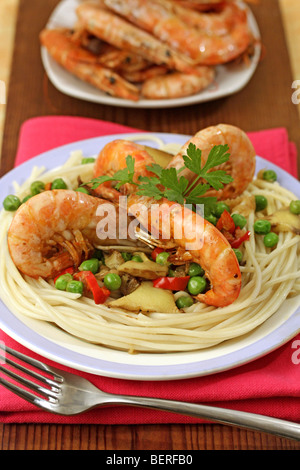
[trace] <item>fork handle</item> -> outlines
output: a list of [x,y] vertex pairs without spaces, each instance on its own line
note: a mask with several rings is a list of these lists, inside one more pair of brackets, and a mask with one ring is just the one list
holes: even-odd
[[300,424],[262,415],[223,408],[177,401],[144,397],[122,396],[111,395],[112,400],[109,401],[114,404],[135,406],[160,410],[190,416],[207,420],[263,432],[265,432],[289,439],[300,440]]

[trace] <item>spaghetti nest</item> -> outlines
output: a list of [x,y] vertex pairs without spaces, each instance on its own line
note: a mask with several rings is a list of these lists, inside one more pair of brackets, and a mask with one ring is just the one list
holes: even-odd
[[[8,250],[7,234],[13,215],[3,210],[0,216],[0,276],[2,300],[13,313],[46,322],[50,322],[66,332],[85,341],[120,350],[134,352],[166,353],[192,351],[208,348],[249,333],[269,319],[283,304],[286,300],[300,296],[300,236],[290,232],[281,232],[276,247],[271,249],[266,247],[261,236],[254,233],[255,211],[250,212],[247,222],[247,228],[251,233],[250,239],[243,244],[243,262],[241,266],[242,288],[238,299],[230,306],[217,308],[198,302],[189,307],[175,313],[164,313],[156,312],[148,313],[127,311],[102,305],[96,305],[92,299],[72,293],[58,291],[53,284],[40,278],[36,280],[21,274],[13,263]],[[69,188],[76,187],[79,173],[82,179],[89,180],[92,174],[93,164],[80,165],[81,152],[74,152],[69,159],[61,168],[46,173],[44,169],[34,168],[30,177],[22,186],[15,184],[16,195],[24,197],[32,181],[40,178],[46,183],[56,177],[63,177]],[[288,206],[291,200],[295,200],[295,195],[277,183],[271,183],[256,178],[249,186],[245,195],[264,195],[268,200],[268,212],[272,213],[280,208]],[[175,298],[183,294],[176,293]]]

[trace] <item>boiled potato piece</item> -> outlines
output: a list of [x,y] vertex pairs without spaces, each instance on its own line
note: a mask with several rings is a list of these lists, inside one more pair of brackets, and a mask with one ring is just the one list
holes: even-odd
[[145,147],[146,151],[151,155],[157,164],[164,168],[168,165],[170,161],[170,160],[175,156],[167,152],[154,148],[146,146]]
[[152,283],[148,281],[144,281],[135,291],[128,295],[112,301],[108,303],[108,306],[114,308],[119,308],[134,312],[149,312],[172,313],[180,312],[179,311],[175,303],[174,297],[171,291],[153,287]]

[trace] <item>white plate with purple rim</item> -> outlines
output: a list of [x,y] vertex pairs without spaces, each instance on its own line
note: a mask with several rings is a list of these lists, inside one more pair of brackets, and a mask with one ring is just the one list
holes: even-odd
[[[228,341],[209,349],[192,352],[153,354],[142,353],[134,355],[87,343],[74,337],[51,324],[31,319],[14,313],[0,300],[0,326],[5,333],[33,351],[62,365],[68,366],[77,370],[109,377],[134,380],[174,380],[207,375],[235,368],[259,358],[278,348],[296,336],[300,331],[300,297],[293,300],[287,300],[277,312],[263,324],[245,336]],[[72,143],[46,152],[20,165],[2,177],[0,181],[0,201],[13,192],[13,182],[16,181],[20,184],[29,177],[33,166],[44,167],[48,170],[61,166],[67,159],[72,151],[81,149],[85,156],[95,155],[107,143],[115,138],[140,137],[139,143],[155,146],[153,140],[145,141],[145,135],[129,133],[95,138]],[[265,167],[276,170],[281,185],[288,188],[300,199],[300,183],[292,176],[275,165],[257,156],[257,171]],[[177,143],[181,145],[187,141],[189,136],[173,134],[157,133],[149,135],[160,138],[165,143]]]
[[[216,67],[216,77],[214,82],[206,89],[197,94],[182,98],[158,100],[142,99],[136,102],[110,96],[87,83],[83,82],[65,70],[57,63],[53,59],[44,47],[41,48],[41,55],[43,64],[47,75],[52,84],[61,92],[69,96],[86,101],[113,106],[140,108],[163,108],[184,106],[207,102],[229,96],[240,91],[246,86],[253,76],[258,65],[261,53],[260,36],[260,32],[254,16],[250,8],[241,2],[242,7],[248,9],[249,25],[255,39],[254,52],[249,63],[233,63]],[[80,0],[62,0],[53,11],[46,26],[48,28],[72,28],[76,21],[76,8],[80,4]]]

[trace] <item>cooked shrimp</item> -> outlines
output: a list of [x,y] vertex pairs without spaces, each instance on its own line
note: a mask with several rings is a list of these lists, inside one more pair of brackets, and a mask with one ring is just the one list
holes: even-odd
[[[192,9],[200,11],[211,11],[211,10],[216,8],[223,7],[224,2],[225,3],[229,3],[230,4],[239,2],[239,0],[184,0],[173,0],[171,1],[182,6],[186,8]],[[245,0],[246,3],[257,4],[261,0]],[[102,2],[103,4],[103,0],[101,0]]]
[[[174,4],[179,5],[190,10],[194,10],[202,12],[209,12],[213,9],[217,8],[224,3],[223,0],[173,0]],[[230,2],[236,0],[226,0]]]
[[[194,212],[183,206],[164,199],[157,201],[153,198],[136,195],[136,189],[134,185],[128,185],[123,189],[123,193],[128,195],[127,202],[128,215],[138,220],[142,228],[148,230],[151,239],[151,235],[158,239],[157,245],[169,248],[175,248],[179,258],[184,261],[195,261],[203,267],[211,284],[211,289],[204,294],[198,294],[197,299],[202,302],[219,307],[231,304],[238,297],[241,286],[241,275],[236,256],[228,242],[218,229]],[[134,143],[118,140],[106,145],[99,155],[95,166],[94,177],[106,174],[112,174],[117,170],[125,167],[126,157],[129,153],[136,159],[136,178],[150,172],[145,167],[153,162],[152,157],[140,146]],[[111,187],[110,183],[104,183],[98,187],[100,195],[116,202],[122,193]],[[148,243],[148,237],[140,236],[136,231],[137,238]]]
[[122,18],[112,12],[90,4],[82,4],[77,9],[77,14],[80,21],[90,33],[121,49],[125,49],[138,54],[155,64],[168,66],[168,68],[188,73],[195,73],[195,72],[190,60],[185,56],[176,51],[172,50],[170,46],[158,40],[150,34]]
[[167,0],[129,0],[125,2],[118,0],[105,0],[105,4],[116,12],[146,31],[150,33],[161,41],[180,53],[187,55],[192,60],[194,64],[203,65],[213,65],[226,63],[236,58],[246,51],[251,41],[251,36],[246,12],[236,7],[236,14],[232,15],[232,26],[226,34],[221,36],[214,31],[206,31],[198,30],[185,23],[176,12],[173,3]]
[[73,41],[68,31],[64,30],[46,30],[41,31],[40,40],[42,44],[53,58],[57,62],[68,71],[83,81],[87,82],[99,89],[113,96],[136,101],[139,99],[139,89],[134,85],[128,82],[118,74],[109,68],[103,67],[100,63],[99,58],[87,50],[79,46]]
[[189,74],[184,74],[180,72],[172,72],[168,74],[158,76],[147,79],[143,84],[141,90],[141,95],[149,99],[166,99],[183,97],[196,94],[209,86],[213,81],[215,76],[215,72],[213,68],[204,66],[199,66],[197,75]]
[[[80,192],[69,190],[49,190],[41,193],[29,199],[26,203],[22,204],[15,214],[8,232],[8,245],[10,254],[15,265],[22,273],[34,278],[42,277],[46,279],[53,278],[64,269],[72,266],[76,267],[93,252],[94,245],[99,244],[99,227],[98,223],[103,217],[97,214],[97,209],[103,204],[107,204],[107,201]],[[115,240],[107,240],[107,244],[114,244]],[[116,215],[112,210],[112,216]]]
[[237,21],[244,21],[246,15],[245,10],[233,2],[223,2],[217,5],[214,9],[207,12],[201,12],[188,8],[182,6],[173,1],[169,1],[169,8],[172,8],[174,12],[186,25],[190,25],[198,30],[207,34],[220,35],[224,35],[229,33]]
[[131,82],[138,83],[142,83],[150,79],[157,77],[164,76],[167,74],[168,70],[167,66],[161,65],[150,65],[150,66],[143,69],[133,71],[124,69],[121,72],[123,77]]
[[[160,238],[162,247],[167,240],[167,243],[173,242],[185,258],[201,265],[210,283],[210,288],[206,293],[196,295],[198,301],[217,307],[224,307],[231,304],[238,298],[241,287],[241,274],[237,258],[229,243],[218,229],[195,212],[183,206],[164,199],[157,201],[153,198],[140,196],[134,193],[128,196],[128,213],[137,219],[143,228],[151,232],[155,232],[155,237]],[[170,230],[168,234],[167,225]],[[168,239],[164,240],[168,235]]]
[[[225,124],[209,127],[199,131],[189,141],[185,143],[178,154],[173,158],[168,167],[173,167],[178,170],[184,166],[183,155],[185,155],[190,142],[194,144],[201,150],[202,166],[204,165],[213,146],[228,144],[230,156],[228,161],[220,166],[219,168],[227,171],[233,178],[233,182],[224,185],[224,188],[218,191],[210,190],[206,193],[206,196],[214,196],[220,199],[234,198],[243,193],[253,178],[255,170],[256,161],[255,156],[256,156],[254,148],[248,136],[240,129],[234,126]],[[196,177],[190,170],[184,169],[180,174],[186,178],[191,182]]]
[[133,72],[141,70],[149,66],[150,62],[136,54],[126,50],[121,50],[89,33],[85,28],[80,25],[79,21],[73,31],[69,33],[71,38],[77,45],[86,49],[97,57],[93,57],[94,61],[96,59],[98,63],[106,67],[111,68],[117,71],[123,70]]
[[[139,176],[153,176],[153,173],[149,172],[146,167],[147,165],[151,166],[154,162],[154,160],[147,151],[144,146],[127,140],[117,139],[106,144],[100,152],[96,161],[94,169],[94,176],[95,178],[101,175],[113,176],[117,171],[126,167],[126,157],[130,154],[135,161],[134,179],[133,179],[134,183],[137,183]],[[114,189],[111,182],[107,182],[100,185],[95,191],[101,196],[111,200],[118,199],[120,192]],[[136,190],[136,185],[126,184],[120,188],[121,194],[128,194]]]

